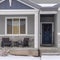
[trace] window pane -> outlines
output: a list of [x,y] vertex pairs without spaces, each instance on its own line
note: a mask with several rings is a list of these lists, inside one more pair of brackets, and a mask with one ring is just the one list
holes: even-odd
[[25,19],[20,19],[20,34],[25,34]]
[[7,19],[7,34],[12,34],[12,19]]
[[17,18],[13,19],[13,34],[19,34],[19,19],[15,19]]

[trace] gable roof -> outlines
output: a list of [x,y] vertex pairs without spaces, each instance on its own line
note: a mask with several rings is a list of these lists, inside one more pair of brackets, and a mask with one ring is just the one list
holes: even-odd
[[0,9],[34,9],[34,8],[23,3],[22,2],[24,1],[20,2],[19,0],[2,0],[4,1],[0,1]]
[[22,1],[38,9],[40,9],[41,6],[40,6],[36,3],[31,0],[19,0]]

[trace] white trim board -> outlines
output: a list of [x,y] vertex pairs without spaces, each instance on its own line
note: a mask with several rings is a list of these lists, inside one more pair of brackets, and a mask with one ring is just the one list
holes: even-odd
[[12,4],[12,0],[9,0],[10,8]]
[[4,2],[6,0],[0,0],[0,3]]
[[40,14],[57,14],[57,11],[40,11]]
[[23,15],[28,14],[34,14],[40,10],[34,10],[30,9],[28,10],[24,9],[26,10],[0,10],[0,15],[14,15],[14,14],[18,15],[23,14]]
[[1,9],[0,11],[6,11],[4,12],[9,11],[17,11],[26,12],[30,12],[34,11],[35,12],[40,10],[36,9],[38,10],[30,9],[10,9],[12,10],[5,9]]
[[22,34],[18,35],[17,33],[17,35],[13,34],[5,34],[7,35],[3,34],[1,35],[0,33],[0,36],[33,36],[34,38],[34,34]]

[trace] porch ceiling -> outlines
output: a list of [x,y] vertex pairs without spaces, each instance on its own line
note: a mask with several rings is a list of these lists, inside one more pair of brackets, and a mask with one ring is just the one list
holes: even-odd
[[60,3],[56,3],[54,4],[37,4],[42,7],[39,8],[43,11],[57,11],[60,6]]
[[39,8],[43,11],[57,11],[58,10],[58,6],[57,5],[59,4],[37,4],[42,7]]

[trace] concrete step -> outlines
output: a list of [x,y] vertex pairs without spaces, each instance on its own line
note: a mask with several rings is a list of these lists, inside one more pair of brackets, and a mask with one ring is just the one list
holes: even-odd
[[58,48],[54,47],[44,47],[40,48],[41,53],[58,53],[58,51],[59,53]]
[[[38,49],[28,49],[24,48],[26,49],[11,49],[9,52],[9,54],[15,55],[19,56],[17,55],[22,56],[39,56],[38,51]],[[40,51],[40,50],[39,49],[39,51]]]

